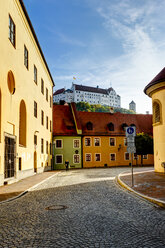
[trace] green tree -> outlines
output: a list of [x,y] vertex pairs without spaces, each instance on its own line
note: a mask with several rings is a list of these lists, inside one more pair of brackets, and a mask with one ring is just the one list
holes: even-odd
[[153,140],[152,136],[149,135],[144,133],[138,133],[136,137],[135,138],[136,151],[137,155],[141,155],[141,165],[143,165],[143,155],[152,154],[153,154]]

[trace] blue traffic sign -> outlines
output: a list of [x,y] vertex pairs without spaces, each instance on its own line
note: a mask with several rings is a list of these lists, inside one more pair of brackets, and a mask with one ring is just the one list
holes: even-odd
[[126,127],[126,136],[128,137],[132,136],[136,136],[136,127],[135,127],[129,126],[131,127]]
[[131,127],[130,126],[127,130],[128,134],[133,134],[134,133],[134,129]]

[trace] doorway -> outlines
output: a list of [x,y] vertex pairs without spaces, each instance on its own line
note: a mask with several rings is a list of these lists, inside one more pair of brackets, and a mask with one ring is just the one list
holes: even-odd
[[35,150],[34,155],[34,172],[37,172],[37,152]]
[[16,142],[14,137],[11,137],[5,136],[5,171],[4,175],[5,173],[5,178],[9,178],[14,177],[15,173],[16,153]]

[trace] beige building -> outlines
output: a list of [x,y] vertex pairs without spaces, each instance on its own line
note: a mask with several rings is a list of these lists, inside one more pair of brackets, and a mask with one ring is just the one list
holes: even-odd
[[155,171],[165,173],[165,68],[163,68],[161,72],[145,87],[144,91],[148,96],[152,98],[153,112],[153,126],[154,146],[154,161]]
[[22,0],[6,0],[0,2],[0,89],[0,185],[7,184],[28,176],[32,175],[36,172],[41,172],[51,168],[52,115],[52,94],[53,80],[35,33]]

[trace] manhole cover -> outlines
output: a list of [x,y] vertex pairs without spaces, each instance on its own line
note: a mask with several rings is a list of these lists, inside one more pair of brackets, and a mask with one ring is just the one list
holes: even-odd
[[47,207],[44,209],[49,210],[62,210],[67,208],[67,206],[63,205],[55,205]]

